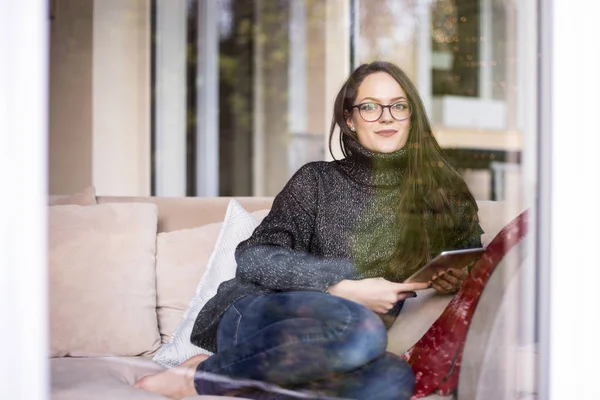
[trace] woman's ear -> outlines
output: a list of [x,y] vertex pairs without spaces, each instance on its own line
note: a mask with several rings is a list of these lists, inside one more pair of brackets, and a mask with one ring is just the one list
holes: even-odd
[[354,130],[354,128],[350,114],[346,109],[344,112],[344,115],[346,124],[350,130]]

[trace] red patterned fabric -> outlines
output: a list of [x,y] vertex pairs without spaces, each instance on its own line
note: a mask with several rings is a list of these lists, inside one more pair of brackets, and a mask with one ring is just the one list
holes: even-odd
[[481,258],[477,261],[459,292],[454,297],[442,314],[418,342],[402,356],[410,364],[416,376],[415,392],[412,399],[416,399],[426,396],[435,392],[441,395],[447,395],[457,388],[463,349],[470,323],[481,294],[493,271],[503,258],[527,233],[527,212],[526,210],[506,226],[492,241]]

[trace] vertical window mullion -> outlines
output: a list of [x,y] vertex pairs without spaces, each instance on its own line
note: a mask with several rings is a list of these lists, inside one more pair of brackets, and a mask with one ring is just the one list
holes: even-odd
[[195,87],[197,91],[196,132],[196,195],[210,197],[219,196],[219,72],[218,68],[219,54],[218,19],[217,13],[218,5],[216,1],[198,1],[197,74]]

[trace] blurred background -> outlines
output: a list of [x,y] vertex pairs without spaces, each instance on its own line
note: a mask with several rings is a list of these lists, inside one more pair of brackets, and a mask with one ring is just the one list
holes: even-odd
[[182,0],[53,0],[51,28],[49,194],[69,194],[94,184],[98,195],[217,196],[274,196],[301,165],[312,160],[331,160],[327,145],[334,97],[348,73],[362,63],[385,59],[401,66],[417,84],[434,126],[434,134],[464,175],[477,200],[521,199],[523,182],[531,181],[522,165],[535,164],[535,154],[522,156],[524,142],[536,136],[536,12],[534,3],[499,0],[226,0],[204,1]]

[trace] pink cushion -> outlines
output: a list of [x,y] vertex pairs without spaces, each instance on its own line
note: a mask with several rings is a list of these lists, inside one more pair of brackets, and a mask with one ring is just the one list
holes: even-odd
[[119,355],[128,356],[147,354],[156,350],[161,342],[157,326],[156,303],[155,246],[157,223],[157,209],[155,204],[128,203],[124,204],[108,204],[85,207],[74,205],[49,207],[49,283],[50,305],[50,352],[52,357],[74,356],[81,357]]
[[[157,275],[157,312],[162,343],[167,343],[171,338],[176,327],[181,321],[186,310],[205,271],[214,248],[223,223],[218,222],[191,229],[185,229],[168,232],[159,233],[157,239],[156,271]],[[265,217],[269,210],[262,210],[251,213],[260,221]]]
[[162,342],[165,343],[169,341],[175,329],[181,320],[198,283],[205,271],[208,260],[216,242],[222,223],[213,223],[198,228],[181,230],[165,233],[160,233],[157,238],[157,309],[159,326]]
[[232,199],[229,205],[223,222],[220,227],[214,246],[204,272],[199,282],[195,282],[197,286],[179,322],[173,331],[172,336],[168,342],[164,344],[152,359],[160,365],[167,367],[175,367],[196,354],[212,354],[207,350],[196,346],[191,343],[191,334],[197,315],[207,302],[215,295],[220,284],[225,281],[232,279],[235,275],[237,265],[234,255],[235,249],[240,242],[248,238],[261,221],[254,215],[247,212],[236,200]]

